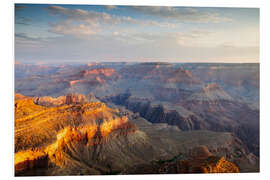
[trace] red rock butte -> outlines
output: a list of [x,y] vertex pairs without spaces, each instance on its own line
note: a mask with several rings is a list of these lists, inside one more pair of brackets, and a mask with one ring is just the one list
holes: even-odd
[[115,70],[111,68],[99,68],[101,69],[86,70],[84,72],[84,77],[86,77],[92,75],[101,75],[101,74],[105,76],[109,77],[115,73]]

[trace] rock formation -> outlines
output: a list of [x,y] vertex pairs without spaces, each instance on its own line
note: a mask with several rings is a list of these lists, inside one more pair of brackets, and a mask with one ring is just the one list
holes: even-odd
[[176,125],[182,130],[197,130],[202,129],[223,132],[232,132],[245,142],[251,152],[258,156],[259,152],[258,143],[259,145],[259,111],[252,109],[246,104],[235,100],[224,91],[221,86],[215,83],[216,84],[210,84],[184,99],[180,103],[174,104],[172,108],[167,105],[166,103],[162,104],[153,103],[153,101],[146,98],[135,97],[130,93],[119,94],[119,95],[103,98],[104,101],[124,106],[128,109],[136,113],[153,123],[167,123],[170,125]]
[[177,166],[177,168],[178,172],[183,173],[238,173],[239,171],[238,167],[233,163],[228,161],[225,157],[221,157],[215,156],[211,153],[209,151],[206,146],[200,146],[193,149],[192,150],[192,154],[191,159],[187,160],[180,160],[176,166]]
[[[15,91],[21,94],[15,94],[15,162],[16,175],[67,175],[90,174],[132,174],[132,168],[135,172],[148,173],[164,173],[175,172],[180,173],[179,164],[183,163],[182,167],[194,167],[200,172],[223,172],[224,166],[227,171],[237,172],[232,163],[237,166],[240,172],[259,172],[259,64],[231,64],[165,63],[154,62],[152,63],[94,63],[87,65],[37,65],[15,64]],[[201,155],[193,156],[191,152],[199,146]],[[195,171],[182,168],[183,172],[190,173]]]
[[[160,124],[152,125],[146,121],[129,113],[124,114],[117,109],[107,107],[106,104],[99,102],[89,102],[82,104],[64,104],[60,106],[42,106],[34,103],[35,98],[17,99],[15,109],[15,171],[16,175],[36,175],[34,174],[53,175],[100,174],[111,174],[117,172],[126,173],[125,169],[143,165],[149,166],[155,159],[169,159],[181,153],[187,154],[192,148],[196,147],[195,141],[202,143],[210,149],[224,155],[234,155],[234,149],[241,149],[242,157],[247,157],[246,153],[241,142],[234,141],[234,137],[228,134],[215,134],[208,132],[200,132],[184,134],[177,128]],[[239,166],[241,167],[242,160],[237,158]],[[191,138],[193,142],[187,140]],[[213,137],[212,141],[209,137]]]
[[74,104],[72,105],[79,104],[85,104],[91,102],[101,102],[91,93],[87,96],[80,94],[72,93],[70,94],[65,95],[67,96],[62,96],[55,98],[49,97],[51,96],[40,97],[36,97],[33,99],[34,103],[40,105],[49,107],[56,106],[69,105]]
[[181,154],[176,156],[172,159],[155,162],[149,165],[140,165],[136,166],[132,169],[126,169],[126,172],[133,174],[176,174],[199,173],[239,173],[238,167],[233,163],[227,160],[223,157],[219,157],[212,154],[208,151],[207,147],[203,146],[200,146],[190,150],[197,154],[190,157],[185,154]]

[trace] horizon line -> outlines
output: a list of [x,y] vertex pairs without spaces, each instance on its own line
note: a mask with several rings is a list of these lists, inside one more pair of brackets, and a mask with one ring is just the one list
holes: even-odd
[[219,61],[213,62],[200,62],[196,61],[192,62],[182,61],[184,62],[172,61],[108,61],[100,60],[102,61],[97,61],[79,62],[72,61],[56,62],[28,62],[18,61],[14,61],[14,65],[19,64],[38,64],[42,65],[48,64],[46,65],[55,64],[80,64],[97,63],[170,63],[168,64],[177,63],[181,63],[186,64],[190,63],[190,64],[194,63],[205,64],[260,64],[260,61],[256,62],[255,61],[253,62],[218,62]]

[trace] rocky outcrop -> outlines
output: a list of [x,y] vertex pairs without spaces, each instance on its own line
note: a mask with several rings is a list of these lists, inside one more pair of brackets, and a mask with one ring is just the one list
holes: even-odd
[[109,108],[103,103],[99,102],[90,102],[83,104],[79,104],[77,103],[68,105],[64,104],[61,106],[52,106],[48,107],[35,104],[31,98],[29,99],[24,99],[15,101],[15,151],[25,150],[31,147],[36,148],[43,145],[53,141],[59,131],[64,128],[69,126],[74,127],[81,125],[89,124],[93,126],[97,126],[104,123],[104,128],[106,129],[114,128],[118,124],[126,121],[125,117],[120,115],[118,110]]
[[110,68],[102,68],[98,69],[86,70],[84,72],[84,77],[86,77],[94,75],[103,75],[107,77],[109,77],[116,73],[114,69]]
[[[121,118],[123,119],[113,121],[108,123],[103,123],[99,126],[85,126],[77,128],[71,127],[67,127],[61,131],[57,135],[57,140],[53,143],[45,148],[24,151],[20,151],[15,154],[15,175],[22,175],[27,172],[31,174],[34,169],[42,169],[47,170],[49,164],[54,164],[61,167],[65,167],[72,159],[65,157],[68,153],[70,155],[75,150],[69,146],[71,145],[79,149],[85,149],[92,152],[91,158],[99,159],[100,153],[99,146],[102,146],[102,144],[107,143],[112,137],[112,136],[121,138],[126,137],[131,133],[135,133],[137,129],[135,125],[130,123],[126,118]],[[82,154],[77,154],[83,158]]]
[[94,96],[95,95],[91,93],[87,96],[80,94],[70,93],[72,94],[68,94],[65,96],[61,96],[57,98],[49,97],[51,96],[40,97],[36,97],[33,99],[34,103],[40,105],[50,107],[56,106],[69,105],[74,104],[72,105],[79,104],[84,104],[92,102],[101,102]]
[[15,100],[25,99],[26,98],[30,98],[28,97],[27,97],[19,93],[15,93],[14,96]]
[[[99,102],[94,102],[82,104],[75,104],[52,107],[36,105],[30,97],[29,99],[24,99],[16,100],[15,117],[15,167],[17,175],[32,175],[36,173],[47,175],[105,174],[112,174],[116,172],[126,173],[125,168],[129,169],[144,164],[145,169],[153,162],[157,160],[171,159],[180,154],[187,154],[187,157],[193,157],[195,153],[189,154],[190,149],[202,144],[206,146],[211,153],[228,158],[233,161],[237,161],[239,167],[242,167],[243,157],[248,168],[252,168],[256,165],[256,158],[247,155],[244,145],[232,135],[228,133],[222,133],[195,131],[182,132],[177,127],[160,124],[152,124],[143,119],[139,116],[135,116],[131,113],[127,113],[121,112],[117,109],[107,107],[106,104]],[[206,156],[199,153],[194,156]],[[158,167],[158,171],[165,168]],[[204,153],[208,156],[210,152]],[[255,165],[250,164],[255,162]]]
[[[50,175],[93,174],[112,174],[118,172],[123,172],[123,168],[131,168],[139,165],[144,172],[156,166],[152,162],[170,160],[181,153],[186,155],[186,159],[177,160],[187,160],[188,167],[195,166],[204,167],[200,159],[197,164],[192,164],[192,155],[187,152],[196,146],[205,145],[211,154],[204,159],[213,169],[217,169],[217,164],[223,156],[225,160],[222,164],[230,165],[226,161],[232,162],[238,167],[240,172],[257,172],[259,168],[258,160],[259,154],[259,65],[233,64],[205,64],[133,63],[128,64],[114,63],[96,64],[77,66],[72,65],[43,67],[17,64],[15,68],[16,92],[35,97],[26,97],[22,95],[15,94],[15,150],[16,154],[21,151],[36,150],[47,153],[50,163],[55,159],[55,167],[49,167],[50,171],[45,171]],[[104,102],[110,102],[114,107],[123,106],[136,113],[136,116],[119,112],[117,108],[110,108],[92,95],[87,95],[91,92],[95,93]],[[174,165],[165,165],[163,169],[176,167],[176,160]],[[64,95],[71,92],[82,93],[86,95],[72,94]],[[160,163],[155,171],[159,173]],[[258,105],[252,108],[249,103]],[[217,159],[207,159],[211,157],[217,157]],[[128,88],[130,93],[124,93]]]
[[136,98],[130,96],[132,95],[127,93],[125,94],[121,94],[117,96],[104,98],[103,100],[106,102],[112,102],[116,104],[124,106],[128,109],[136,113],[139,113],[141,117],[142,117],[153,123],[166,123],[170,125],[175,125],[179,127],[179,129],[184,130],[190,130],[203,129],[204,123],[200,122],[198,117],[194,115],[184,116],[183,116],[175,110],[168,110],[162,105],[155,105],[151,104],[151,102],[146,99]]
[[163,105],[154,105],[147,99],[134,97],[129,93],[122,94],[105,98],[102,100],[124,106],[128,109],[136,113],[153,123],[166,123],[170,125],[176,125],[180,129],[185,131],[190,130],[209,130],[221,132],[232,132],[245,142],[250,151],[259,157],[259,111],[251,109],[249,106],[241,102],[233,101],[231,97],[223,91],[218,84],[209,84],[200,93],[196,92],[188,98],[175,105],[175,109],[179,109],[178,106],[192,113],[185,115],[176,110],[169,110]]
[[30,171],[35,169],[44,168],[48,168],[49,162],[48,156],[46,153],[39,151],[35,150],[37,151],[27,150],[29,151],[20,152],[15,154],[15,175],[17,176],[22,174],[27,171]]
[[170,125],[174,125],[178,126],[181,130],[193,130],[200,129],[201,124],[199,124],[199,122],[196,116],[190,115],[192,116],[185,117],[181,116],[176,110],[167,110],[161,105],[151,105],[151,103],[135,103],[131,101],[129,101],[127,105],[127,108],[135,112],[139,112],[141,116],[153,123],[167,123]]
[[126,169],[125,172],[131,174],[180,174],[185,173],[183,174],[192,173],[239,173],[238,167],[233,163],[227,160],[223,157],[216,156],[209,152],[208,148],[205,146],[200,146],[190,150],[193,152],[192,156],[185,154],[180,154],[171,159],[154,162],[148,165],[138,165],[130,169]]
[[80,80],[70,80],[69,83],[70,87],[72,87],[76,85],[77,84],[82,83],[86,83],[84,82],[86,81],[82,80],[78,79]]
[[69,83],[70,87],[73,87],[77,85],[85,85],[85,86],[89,85],[96,86],[104,84],[108,81],[114,80],[118,78],[118,75],[116,71],[115,73],[115,70],[111,68],[96,68],[98,69],[93,69],[80,71],[80,72],[70,76],[68,79],[69,79]]
[[195,92],[185,99],[185,101],[190,101],[194,100],[201,101],[213,101],[224,100],[233,101],[233,99],[230,95],[225,92],[219,84],[215,83],[211,83],[209,84],[202,88],[204,89],[199,90],[196,92]]
[[227,100],[192,100],[181,103],[182,106],[188,110],[190,110],[195,114],[199,116],[205,123],[208,130],[228,132],[232,132],[240,138],[246,144],[250,151],[259,156],[259,111],[252,109],[247,105],[240,102]]
[[185,69],[181,67],[177,68],[172,66],[172,64],[166,63],[160,63],[156,62],[158,63],[142,63],[129,66],[123,68],[119,71],[124,77],[133,79],[144,80],[148,80],[156,82],[170,83],[191,84],[200,84],[200,80],[194,76],[193,76],[189,70],[185,70]]
[[164,82],[173,83],[180,83],[195,84],[199,84],[201,83],[199,79],[197,77],[193,76],[189,70],[186,70],[182,67],[179,68],[175,70],[173,70],[166,75],[163,79]]
[[[41,110],[35,111],[40,106],[33,103],[32,99],[22,99],[15,102],[18,104],[17,108],[23,109],[15,109],[15,152],[15,171],[16,175],[30,174],[34,173],[33,169],[38,169],[45,173],[52,173],[47,171],[46,164],[54,164],[52,168],[56,167],[56,169],[60,167],[69,171],[74,168],[78,168],[78,157],[82,164],[87,160],[91,169],[91,173],[95,172],[110,172],[111,168],[107,167],[107,163],[113,160],[110,166],[119,168],[129,164],[133,156],[140,159],[146,157],[140,157],[136,152],[128,152],[135,146],[143,151],[143,147],[148,148],[150,153],[151,146],[145,142],[143,133],[139,132],[136,126],[130,122],[126,116],[121,116],[118,110],[109,108],[104,103],[96,102],[92,102],[84,104],[74,104],[71,106],[61,105],[63,106],[49,107],[41,106]],[[124,163],[117,163],[117,159],[120,158],[117,154],[121,154],[121,158]],[[17,114],[22,111],[25,116]],[[130,159],[125,156],[130,153]],[[118,147],[119,143],[123,145]],[[62,172],[54,172],[57,174]],[[32,108],[32,111],[27,111]],[[99,166],[105,166],[102,168]]]
[[221,157],[215,156],[211,153],[209,151],[206,146],[200,146],[193,149],[191,150],[192,154],[191,159],[178,161],[176,165],[177,167],[177,171],[180,173],[239,173],[239,170],[237,166],[233,163],[228,161],[225,157]]

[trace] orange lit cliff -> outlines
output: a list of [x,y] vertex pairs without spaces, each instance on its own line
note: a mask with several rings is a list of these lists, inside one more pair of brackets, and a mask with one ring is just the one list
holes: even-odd
[[65,102],[60,104],[62,106],[54,106],[48,107],[35,104],[32,98],[20,98],[15,100],[15,172],[18,173],[40,167],[45,167],[52,163],[60,166],[65,164],[67,157],[65,159],[65,148],[68,148],[71,144],[79,147],[84,146],[84,149],[93,148],[98,144],[105,143],[110,136],[125,136],[136,131],[137,130],[136,126],[130,123],[127,117],[120,115],[118,110],[107,107],[104,103],[96,102],[92,102],[88,103],[83,101],[77,101],[81,103],[72,103],[72,97],[69,103],[67,96]]

